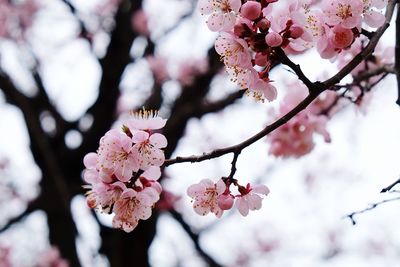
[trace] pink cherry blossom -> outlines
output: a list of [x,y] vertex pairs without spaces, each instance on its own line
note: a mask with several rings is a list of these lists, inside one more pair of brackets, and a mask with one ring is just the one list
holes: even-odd
[[362,0],[330,0],[324,2],[323,12],[326,15],[325,20],[329,25],[335,25],[340,24],[344,27],[350,29],[356,27],[360,27],[361,23],[363,8],[363,4]]
[[87,199],[87,203],[90,208],[98,208],[100,212],[110,213],[112,208],[114,204],[120,197],[122,193],[126,188],[125,184],[121,182],[117,182],[110,184],[100,182],[94,183],[86,187],[91,190],[86,193]]
[[98,153],[98,158],[100,169],[100,174],[101,176],[103,171],[107,174],[112,173],[121,181],[125,182],[129,180],[132,176],[132,172],[138,170],[138,159],[136,158],[136,154],[131,152],[132,148],[132,140],[126,134],[122,133],[114,129],[109,131],[101,138]]
[[137,112],[131,113],[131,115],[124,124],[128,126],[130,130],[145,130],[147,131],[152,130],[157,130],[163,128],[165,125],[167,120],[162,118],[158,116],[158,111],[148,110],[143,109],[138,111]]
[[160,166],[164,163],[165,159],[164,153],[161,149],[167,147],[167,141],[164,135],[159,133],[155,133],[150,135],[148,132],[139,130],[135,132],[134,131],[132,139],[135,144],[132,149],[132,153],[136,155],[138,163],[140,169],[145,170],[149,169],[152,166]]
[[207,21],[207,25],[211,31],[228,31],[232,29],[235,23],[237,14],[239,11],[241,4],[241,0],[200,0],[198,6],[201,14],[206,15],[210,15]]
[[113,219],[113,227],[122,229],[126,232],[131,232],[137,225],[139,220],[147,220],[151,215],[152,211],[152,207],[159,199],[159,193],[151,187],[148,187],[138,192],[130,188],[126,189],[121,195],[120,199],[117,200],[113,209],[115,216]]
[[224,64],[228,67],[233,67],[248,68],[252,67],[251,60],[251,56],[248,45],[244,40],[239,38],[232,34],[223,32],[215,41],[215,48],[217,52],[223,59]]
[[332,43],[335,48],[337,48],[342,49],[347,47],[350,46],[354,39],[354,35],[352,31],[353,30],[347,29],[345,28],[340,25],[335,25],[337,26],[333,27],[332,33],[333,33]]
[[267,196],[270,192],[267,186],[263,185],[258,185],[252,186],[248,183],[246,187],[240,187],[239,190],[241,194],[237,196],[236,197],[236,201],[235,203],[238,210],[242,216],[247,216],[249,212],[249,210],[257,210],[261,209],[262,204],[262,200],[263,198],[259,195],[263,195]]
[[216,183],[215,183],[209,179],[203,179],[197,184],[192,185],[187,189],[187,193],[189,197],[190,197],[194,200],[193,207],[196,213],[200,215],[206,215],[210,212],[215,214],[218,218],[222,216],[223,210],[219,207],[218,202],[218,197],[224,193],[226,189],[226,185],[221,179]]

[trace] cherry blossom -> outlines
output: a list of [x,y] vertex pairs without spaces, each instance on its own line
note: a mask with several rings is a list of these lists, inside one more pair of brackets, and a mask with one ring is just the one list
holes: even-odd
[[132,152],[137,156],[139,167],[140,169],[145,170],[152,166],[161,166],[165,160],[164,153],[161,149],[167,147],[167,140],[164,135],[159,133],[155,133],[150,135],[148,132],[139,130],[133,133],[132,139],[135,144],[132,148]]
[[240,195],[236,196],[236,199],[235,204],[238,210],[242,216],[247,216],[249,212],[249,210],[258,210],[261,208],[262,204],[262,200],[263,198],[259,195],[263,195],[267,196],[270,192],[267,186],[263,185],[258,185],[252,186],[248,183],[246,187],[240,186],[239,189]]
[[198,6],[201,14],[206,15],[210,15],[207,21],[207,25],[211,31],[228,31],[232,29],[235,23],[237,14],[239,11],[241,4],[241,0],[200,0]]
[[248,45],[243,39],[239,38],[232,34],[223,32],[216,40],[215,44],[215,48],[218,54],[222,57],[224,62],[227,67],[235,67],[248,68],[252,67],[251,62],[251,56]]
[[226,189],[226,185],[221,179],[216,183],[215,183],[209,179],[203,179],[197,184],[192,185],[187,189],[187,193],[189,197],[190,197],[194,200],[193,207],[196,213],[200,215],[206,215],[210,212],[215,214],[218,218],[222,216],[223,212],[221,208],[218,204],[219,195],[220,197],[224,193]]
[[125,182],[129,180],[132,176],[132,172],[138,170],[138,160],[135,153],[131,153],[132,148],[132,139],[125,134],[114,129],[107,132],[104,137],[101,138],[100,142],[100,146],[98,152],[98,159],[100,167],[101,176],[103,171],[107,174],[111,173],[115,175],[119,180]]
[[147,110],[143,109],[133,113],[132,112],[130,117],[123,123],[125,124],[132,130],[146,130],[144,131],[157,130],[163,128],[165,125],[167,120],[162,118],[158,116],[158,112],[151,110]]
[[115,212],[115,216],[113,219],[113,227],[120,228],[127,232],[131,232],[137,225],[139,220],[147,220],[151,215],[152,211],[152,207],[159,199],[159,194],[154,188],[148,187],[138,192],[130,188],[126,189],[121,195],[121,196],[115,203],[113,211]]

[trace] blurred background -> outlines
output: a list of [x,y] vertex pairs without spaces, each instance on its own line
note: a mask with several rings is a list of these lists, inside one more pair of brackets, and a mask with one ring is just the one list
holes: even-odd
[[[165,169],[161,180],[164,192],[150,219],[142,222],[131,234],[111,227],[111,215],[95,213],[86,206],[82,176],[84,154],[97,150],[99,139],[112,127],[119,128],[127,112],[145,107],[159,110],[161,116],[169,119],[164,131],[169,143],[165,151],[166,157],[197,155],[240,142],[256,133],[275,119],[279,104],[296,80],[296,76],[280,65],[270,73],[279,93],[278,100],[271,103],[258,102],[239,91],[226,74],[213,47],[216,34],[209,31],[202,16],[196,11],[196,0],[0,0],[0,267],[123,266],[154,267],[201,266],[274,266],[280,267],[371,266],[400,266],[400,201],[390,201],[371,210],[354,216],[355,226],[347,214],[370,207],[372,203],[400,197],[397,191],[380,195],[380,190],[399,178],[400,120],[399,108],[395,105],[396,93],[395,77],[388,76],[374,88],[362,105],[343,101],[327,125],[332,141],[326,144],[321,136],[314,136],[315,148],[303,157],[275,157],[269,153],[270,143],[264,139],[243,151],[238,160],[236,178],[244,184],[248,182],[266,184],[272,192],[264,199],[262,209],[243,217],[233,209],[218,219],[212,214],[202,217],[196,214],[186,193],[187,187],[205,178],[216,181],[230,172],[231,155],[200,163],[175,164]],[[293,58],[313,81],[335,73],[336,63],[320,59],[314,50]],[[381,41],[381,49],[394,46],[395,31],[391,26]]]

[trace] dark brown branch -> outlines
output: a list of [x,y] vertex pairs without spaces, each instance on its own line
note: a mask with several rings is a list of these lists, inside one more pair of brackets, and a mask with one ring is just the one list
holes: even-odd
[[81,37],[85,39],[91,44],[92,44],[92,40],[90,37],[91,34],[89,32],[86,27],[84,22],[79,18],[78,12],[74,5],[68,0],[61,0],[69,9],[72,14],[74,15],[78,22],[80,27],[80,37]]
[[218,263],[210,256],[204,251],[200,245],[200,236],[192,231],[191,227],[184,220],[181,214],[174,210],[170,210],[169,212],[172,216],[182,227],[186,232],[193,242],[195,246],[196,249],[200,255],[206,262],[208,267],[219,267],[223,266]]
[[374,209],[383,204],[386,203],[398,200],[400,200],[400,196],[397,197],[388,199],[386,199],[376,203],[371,204],[370,206],[364,209],[357,211],[351,213],[345,216],[345,218],[349,218],[354,226],[355,224],[356,226],[356,221],[354,218],[355,215],[361,214]]
[[400,177],[399,179],[388,186],[382,189],[380,193],[384,193],[389,191],[398,184],[400,184]]

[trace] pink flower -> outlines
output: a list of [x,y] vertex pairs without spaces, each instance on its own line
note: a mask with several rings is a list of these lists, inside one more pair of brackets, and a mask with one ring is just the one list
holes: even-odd
[[128,181],[131,177],[133,172],[138,170],[138,160],[135,154],[131,152],[132,148],[132,140],[125,134],[114,129],[109,131],[101,138],[100,142],[100,146],[98,152],[98,162],[100,169],[100,175],[105,174],[107,177],[109,173],[114,174],[120,181],[124,182]]
[[158,116],[158,111],[148,110],[143,109],[136,112],[130,114],[132,115],[125,123],[129,128],[131,130],[146,130],[144,131],[157,130],[163,128],[165,125],[167,120],[162,118]]
[[164,135],[159,133],[155,133],[150,135],[148,132],[139,130],[135,132],[134,131],[132,139],[135,144],[132,149],[132,153],[136,155],[138,163],[140,169],[145,170],[149,169],[152,166],[160,166],[164,163],[165,159],[164,153],[161,149],[167,147],[167,141]]
[[125,184],[121,182],[116,182],[112,184],[102,183],[104,182],[97,182],[99,183],[94,183],[86,187],[91,190],[86,193],[87,199],[87,203],[90,208],[99,208],[100,212],[110,213],[114,203],[118,200],[122,193],[126,188]]
[[347,47],[351,45],[354,39],[354,35],[352,31],[353,30],[347,29],[345,28],[340,25],[335,25],[337,26],[333,27],[332,33],[333,33],[332,43],[335,48],[342,49]]
[[252,67],[251,60],[251,56],[248,45],[244,40],[239,38],[232,34],[223,32],[215,41],[215,48],[217,52],[223,59],[224,64],[228,67],[233,67],[248,68]]
[[206,15],[211,14],[207,21],[207,25],[211,31],[229,31],[233,29],[236,19],[236,17],[241,5],[241,0],[200,0],[198,6],[201,14]]
[[197,75],[206,73],[208,69],[208,61],[204,59],[192,59],[182,63],[179,67],[177,80],[184,86],[189,86],[193,84]]
[[254,20],[258,18],[260,16],[261,12],[261,5],[259,2],[253,1],[247,1],[246,3],[242,5],[240,12],[241,15],[246,18],[250,20]]
[[267,186],[263,185],[257,185],[252,187],[250,184],[247,184],[246,188],[241,186],[239,188],[240,195],[236,196],[236,206],[238,210],[242,216],[247,216],[249,212],[249,210],[258,210],[261,208],[262,204],[262,200],[263,198],[259,195],[268,195],[270,191],[269,190]]
[[152,211],[152,207],[159,199],[159,193],[151,187],[148,187],[138,192],[130,188],[125,190],[121,195],[120,199],[116,201],[113,211],[115,212],[115,216],[112,223],[114,227],[119,228],[127,232],[131,232],[137,225],[139,220],[147,220],[151,215]]
[[223,194],[226,190],[226,186],[224,182],[220,179],[216,184],[212,181],[208,179],[203,179],[197,184],[191,185],[187,190],[188,196],[194,199],[193,207],[196,213],[203,216],[211,212],[215,214],[218,218],[222,216],[223,211],[218,204],[218,200],[219,196]]
[[325,15],[326,15],[325,20],[329,25],[333,25],[341,24],[345,28],[351,29],[352,28],[357,27],[357,28],[361,26],[361,22],[363,9],[363,4],[362,0],[330,0],[324,2],[323,10]]

